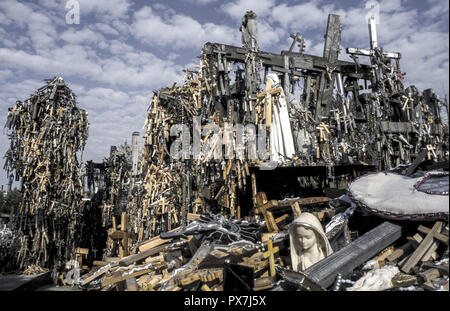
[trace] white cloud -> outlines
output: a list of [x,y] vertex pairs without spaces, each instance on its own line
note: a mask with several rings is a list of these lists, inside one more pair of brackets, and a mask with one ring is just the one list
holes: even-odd
[[281,24],[285,29],[303,32],[312,29],[325,26],[326,25],[328,14],[333,10],[333,6],[327,6],[319,7],[314,3],[306,3],[292,6],[284,4],[279,5],[273,8],[271,16],[273,20]]
[[96,26],[96,28],[102,32],[107,35],[115,35],[115,36],[119,35],[119,32],[117,30],[110,26],[106,24],[102,23],[98,23],[94,26]]
[[11,19],[10,19],[4,14],[0,12],[0,25],[10,25],[11,23]]
[[441,0],[430,0],[426,1],[430,4],[430,9],[424,12],[424,15],[429,18],[436,18],[440,16],[446,16],[447,18],[447,28],[448,26],[448,19],[449,5],[449,1]]
[[89,80],[116,86],[136,88],[141,87],[161,87],[172,83],[172,81],[180,81],[182,74],[182,67],[169,60],[163,60],[150,53],[144,52],[131,52],[134,50],[128,45],[115,41],[110,45],[113,52],[115,51],[121,55],[101,58],[97,55],[96,51],[84,45],[74,45],[68,44],[54,50],[48,51],[42,55],[33,54],[20,50],[0,48],[0,60],[5,68],[14,69],[20,69],[33,72],[42,76],[49,76],[60,75],[66,77],[82,77]]
[[94,0],[96,1],[88,0],[77,0],[80,5],[80,15],[82,20],[84,14],[88,14],[93,13],[99,16],[104,20],[113,20],[119,18],[126,18],[131,5],[130,1],[126,0]]
[[269,15],[271,9],[275,4],[275,0],[238,0],[236,1],[228,2],[222,5],[221,8],[222,10],[233,18],[239,20],[245,15],[247,11],[251,11],[255,12],[258,18]]
[[61,33],[59,37],[63,40],[71,44],[77,44],[88,43],[104,41],[105,40],[103,36],[99,32],[95,32],[90,29],[86,28],[84,28],[80,30],[76,30],[72,28],[69,29]]
[[223,25],[218,25],[211,23],[202,24],[191,17],[180,14],[170,14],[164,17],[156,13],[152,8],[147,6],[134,13],[134,22],[131,27],[133,35],[138,39],[147,44],[161,46],[167,46],[171,48],[193,48],[200,50],[204,43],[209,41],[214,42],[219,42],[229,44],[235,44],[240,41],[236,29]]
[[219,0],[183,0],[181,1],[186,2],[190,4],[203,5],[208,5],[214,3],[215,3]]

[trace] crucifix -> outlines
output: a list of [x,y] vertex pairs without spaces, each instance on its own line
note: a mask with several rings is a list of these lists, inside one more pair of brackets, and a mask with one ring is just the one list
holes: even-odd
[[294,34],[289,35],[291,36],[289,37],[293,39],[293,41],[289,49],[289,52],[292,52],[294,47],[295,47],[295,45],[298,41],[298,46],[300,49],[300,53],[303,53],[305,48],[304,38],[299,36],[301,35],[298,32]]
[[[376,20],[373,16],[368,19],[369,30],[370,44],[370,49],[351,48],[347,48],[346,51],[355,61],[355,65],[357,59],[356,55],[366,56],[370,57],[371,62],[374,72],[385,69],[389,69],[385,63],[386,59],[390,63],[393,58],[396,62],[396,71],[400,73],[400,66],[399,61],[401,58],[401,53],[397,52],[388,52],[384,51],[378,47],[377,31],[376,26]],[[373,88],[378,87],[376,84],[384,83],[379,74],[374,74],[375,81],[372,82]],[[381,63],[378,58],[380,55],[383,59],[382,58]]]
[[267,242],[267,250],[263,255],[264,258],[269,258],[269,263],[270,275],[271,277],[275,277],[276,273],[275,267],[275,263],[274,254],[278,252],[279,252],[279,247],[273,247],[273,243],[272,239],[269,239]]

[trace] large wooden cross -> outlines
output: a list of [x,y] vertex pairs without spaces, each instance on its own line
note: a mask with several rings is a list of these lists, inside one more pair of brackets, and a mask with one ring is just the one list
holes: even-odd
[[323,58],[325,61],[326,70],[321,70],[318,92],[318,101],[315,113],[315,120],[320,122],[322,116],[328,117],[330,110],[334,85],[335,73],[336,65],[338,58],[340,48],[341,30],[342,29],[340,16],[331,14],[328,17],[328,21],[323,54]]
[[[406,261],[402,266],[401,270],[406,273],[409,273],[414,266],[425,256],[431,252],[430,249],[437,249],[437,238],[442,239],[443,237],[440,233],[443,225],[442,221],[437,221],[434,225],[431,230],[426,228],[419,228],[423,232],[427,232],[427,234],[414,252]],[[448,242],[448,236],[446,240],[444,236],[444,239]]]
[[[374,56],[375,54],[375,49],[378,48],[378,43],[376,26],[376,22],[375,18],[371,17],[368,21],[369,26],[370,44],[370,49],[351,48],[347,48],[346,51],[348,54],[355,55],[370,56]],[[396,59],[400,59],[401,57],[401,53],[397,52],[391,52],[383,51],[383,56],[387,58]]]
[[272,88],[272,82],[269,78],[266,82],[266,90],[256,95],[258,99],[265,98],[265,110],[266,126],[269,130],[270,129],[272,122],[272,96],[276,95],[280,93],[282,89],[278,87],[279,88]]

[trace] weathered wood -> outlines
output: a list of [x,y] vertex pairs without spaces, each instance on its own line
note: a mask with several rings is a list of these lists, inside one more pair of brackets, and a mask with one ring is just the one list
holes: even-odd
[[287,214],[283,215],[275,219],[275,223],[277,223],[277,224],[283,221],[289,217],[289,216],[290,215]]
[[114,262],[102,267],[91,275],[86,278],[82,280],[81,285],[85,285],[98,278],[103,275],[110,270],[118,266],[119,264],[118,262]]
[[449,265],[447,264],[436,265],[432,263],[424,263],[423,266],[425,268],[434,268],[439,270],[441,274],[441,275],[445,275],[448,276],[449,274]]
[[159,253],[164,250],[167,246],[165,245],[161,245],[156,247],[155,247],[139,253],[134,255],[129,256],[120,260],[119,263],[120,266],[128,266],[132,264],[140,261],[146,259],[146,258]]
[[326,70],[322,71],[320,76],[318,94],[318,99],[315,112],[315,120],[319,121],[321,116],[328,116],[330,108],[334,86],[334,81],[335,75],[334,71],[335,63],[337,62],[340,49],[341,31],[342,29],[340,17],[339,15],[329,14],[324,46],[323,57],[324,65],[326,66]]
[[254,280],[254,286],[253,290],[256,291],[265,290],[269,289],[273,287],[273,279],[270,277],[261,277]]
[[182,286],[186,286],[193,283],[193,282],[201,280],[200,279],[200,275],[197,271],[196,273],[190,274],[188,275],[184,278],[179,281],[179,284]]
[[[162,239],[158,236],[154,237],[149,240],[143,242],[138,246],[138,250],[141,252],[145,251],[152,248],[156,247],[160,245],[169,243],[173,240],[171,239]],[[167,232],[173,232],[178,230],[182,227],[177,227]]]
[[402,272],[408,273],[420,260],[422,258],[433,243],[434,235],[436,232],[440,232],[443,223],[439,221],[437,222],[436,222],[431,230],[426,236],[408,260],[401,268]]
[[269,233],[263,233],[261,237],[261,241],[264,243],[266,242],[275,235],[278,233],[274,232],[271,232]]
[[187,220],[192,221],[200,218],[201,216],[200,214],[188,213],[187,216]]
[[287,199],[279,201],[277,206],[281,207],[290,206],[296,202],[301,206],[303,206],[320,203],[324,203],[332,200],[331,198],[327,197],[309,197],[307,198],[291,199]]
[[131,277],[127,279],[126,280],[127,291],[137,291],[139,290],[137,282],[135,277]]
[[394,250],[394,252],[387,257],[387,261],[392,262],[400,258],[413,248],[413,243],[412,241],[408,241],[408,242]]
[[256,198],[257,194],[257,189],[256,176],[254,172],[252,172],[251,175],[251,182],[252,194],[253,208],[256,209],[257,207],[257,202]]
[[273,242],[270,238],[267,242],[268,250],[263,255],[264,258],[268,258],[269,260],[270,277],[275,277],[276,273],[275,268],[275,263],[274,254],[278,252],[279,251],[279,247],[273,247]]
[[298,217],[301,213],[301,211],[300,206],[298,202],[296,202],[291,205],[291,206],[294,216],[294,217]]
[[154,269],[152,268],[148,268],[140,270],[129,274],[126,272],[124,272],[119,275],[110,277],[105,277],[101,284],[103,288],[104,287],[126,280],[127,278],[136,277],[150,272]]
[[436,256],[436,251],[438,247],[438,243],[440,242],[434,241],[430,247],[421,259],[420,261],[423,262],[425,262],[436,259],[437,255]]
[[87,255],[89,254],[89,249],[85,248],[76,248],[75,252],[76,254]]
[[304,271],[307,276],[326,289],[332,285],[336,278],[337,274],[346,275],[351,272],[355,268],[374,256],[382,250],[393,243],[401,237],[401,226],[389,222],[385,222],[368,232],[340,250],[335,252],[329,256],[316,263]]
[[157,256],[151,257],[147,257],[144,262],[146,264],[152,264],[160,262],[164,262],[164,255],[159,255]]
[[413,174],[417,168],[426,158],[428,153],[426,149],[423,149],[418,155],[411,165],[408,168],[406,172],[406,175],[409,176]]
[[[434,238],[445,244],[449,243],[448,242],[449,237],[439,232],[437,232],[434,234]],[[422,225],[421,224],[418,228],[418,231],[422,233],[427,234],[432,230]]]
[[123,212],[121,215],[121,230],[123,233],[121,240],[121,244],[119,248],[119,257],[122,258],[127,256],[128,254],[128,220],[126,212]]
[[438,269],[429,269],[419,274],[424,280],[426,282],[431,281],[439,277],[440,277],[440,273]]
[[112,232],[108,235],[111,239],[116,240],[120,240],[124,239],[127,235],[127,233],[122,231],[116,231]]

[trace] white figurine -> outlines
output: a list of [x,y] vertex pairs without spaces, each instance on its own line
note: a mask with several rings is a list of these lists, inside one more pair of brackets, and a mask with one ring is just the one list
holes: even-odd
[[302,213],[290,224],[289,229],[292,269],[295,271],[303,271],[320,260],[328,256],[333,252],[319,219],[314,215],[310,213]]
[[392,287],[392,279],[399,271],[398,267],[393,265],[389,265],[391,266],[386,266],[381,268],[372,270],[359,279],[353,286],[346,289],[348,291],[380,291],[388,289]]

